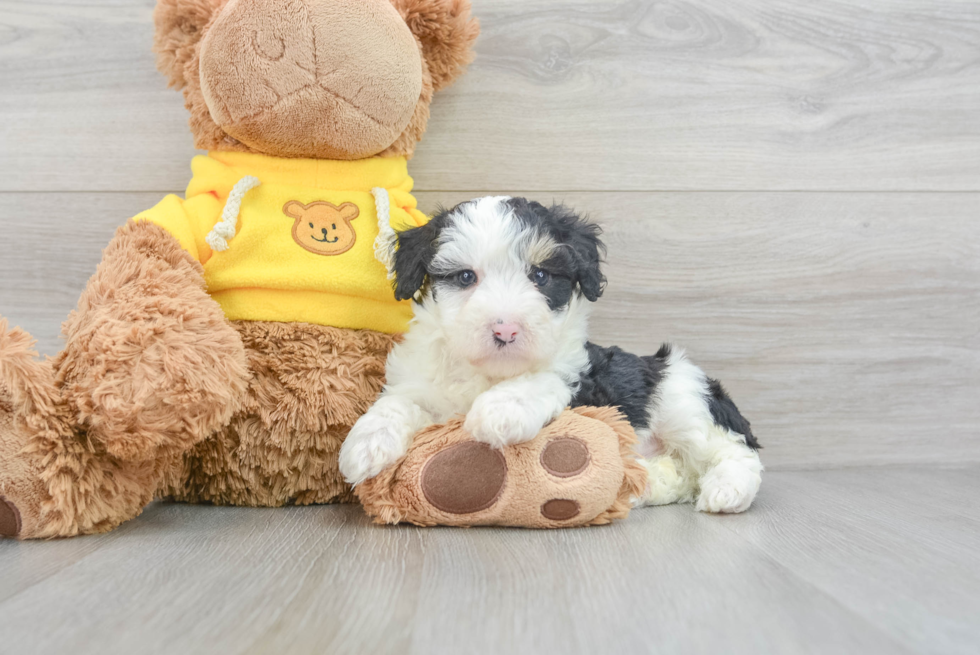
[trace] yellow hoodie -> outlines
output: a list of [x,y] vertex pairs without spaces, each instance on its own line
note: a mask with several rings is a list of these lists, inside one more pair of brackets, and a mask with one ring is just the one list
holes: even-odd
[[203,265],[208,290],[230,320],[296,322],[396,333],[405,331],[412,314],[410,302],[395,301],[390,278],[390,258],[395,232],[422,225],[429,219],[417,209],[405,158],[374,158],[350,162],[274,158],[255,154],[215,152],[193,158],[193,176],[184,199],[172,195],[135,218],[157,224],[172,234],[189,253]]

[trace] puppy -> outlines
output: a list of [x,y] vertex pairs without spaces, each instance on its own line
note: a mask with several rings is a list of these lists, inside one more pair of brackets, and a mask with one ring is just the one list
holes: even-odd
[[387,384],[375,405],[354,425],[340,452],[340,471],[353,486],[375,476],[406,453],[416,431],[465,413],[465,427],[476,439],[498,448],[530,440],[568,406],[618,406],[641,438],[636,453],[649,471],[647,489],[636,505],[695,501],[698,511],[741,512],[749,508],[760,486],[762,467],[751,428],[718,382],[709,378],[677,349],[665,345],[653,356],[639,357],[614,348],[604,348],[587,342],[588,307],[602,295],[605,280],[599,268],[603,251],[599,229],[560,205],[549,208],[522,198],[488,197],[461,204],[434,217],[428,225],[400,233],[394,258],[396,297],[415,301],[415,317],[403,341],[396,345],[387,362]]

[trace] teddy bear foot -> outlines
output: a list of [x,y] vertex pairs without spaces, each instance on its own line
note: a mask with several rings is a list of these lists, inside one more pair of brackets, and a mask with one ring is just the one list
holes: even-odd
[[[0,542],[5,538],[12,539],[27,540],[52,537],[58,535],[45,533],[45,523],[42,519],[41,498],[44,489],[40,481],[24,481],[24,484],[16,485],[19,489],[5,489],[7,495],[0,495]],[[20,490],[27,493],[18,493]]]
[[0,537],[15,538],[19,535],[21,528],[21,520],[20,513],[14,505],[0,495]]
[[0,538],[29,539],[39,537],[42,529],[41,511],[42,503],[47,496],[46,489],[40,477],[40,472],[31,458],[19,452],[26,442],[23,435],[13,424],[12,417],[0,406]]
[[368,514],[379,523],[407,522],[425,526],[438,525],[465,526],[491,525],[536,528],[574,527],[605,524],[628,515],[631,497],[641,493],[647,477],[632,451],[636,436],[626,421],[613,409],[580,408],[567,411],[529,442],[498,450],[474,440],[463,428],[461,419],[427,429],[417,435],[408,454],[394,465],[358,487],[356,491]]
[[[5,322],[0,317],[0,538],[31,539],[42,535],[42,503],[49,497],[42,478],[39,457],[24,452],[30,438],[24,427],[28,422],[17,421],[15,406],[27,407],[24,397],[48,402],[50,398],[45,392],[49,390],[50,370],[36,360],[32,348],[33,343],[29,335],[19,330],[7,331]],[[41,418],[32,415],[32,420],[42,424]]]

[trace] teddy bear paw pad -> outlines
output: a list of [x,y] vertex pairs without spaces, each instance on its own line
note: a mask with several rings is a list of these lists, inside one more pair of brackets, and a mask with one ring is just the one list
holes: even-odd
[[21,528],[21,521],[19,512],[16,507],[1,496],[0,497],[0,537],[6,537],[13,538],[18,536]]
[[483,443],[475,442],[463,442],[450,447],[434,455],[423,468],[420,480],[423,493],[430,504],[442,511],[457,515],[475,513],[491,507],[499,498],[504,488],[507,475],[506,459],[502,453]]
[[541,508],[541,514],[547,519],[555,521],[566,521],[576,518],[581,512],[579,502],[568,499],[552,499],[543,504]]
[[542,451],[540,459],[541,465],[548,473],[560,478],[568,478],[581,474],[589,465],[591,458],[588,447],[580,440],[570,437],[562,437],[549,442]]

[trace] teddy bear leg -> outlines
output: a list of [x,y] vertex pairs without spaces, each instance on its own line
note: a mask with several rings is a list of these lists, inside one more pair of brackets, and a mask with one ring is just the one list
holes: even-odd
[[118,231],[63,329],[67,348],[53,360],[37,362],[30,351],[30,338],[18,330],[5,334],[5,352],[0,352],[0,363],[9,397],[0,478],[8,533],[15,527],[20,538],[67,536],[106,531],[135,516],[148,504],[187,451],[225,425],[241,403],[249,376],[241,340],[214,301],[205,293],[202,269],[166,231],[148,223],[130,223]]
[[110,455],[78,425],[75,414],[65,401],[58,385],[53,360],[38,361],[30,336],[18,329],[8,331],[5,321],[0,320],[0,537],[27,539],[65,537],[106,531],[135,516],[151,501],[164,476],[175,464],[175,454],[162,449],[152,460],[125,461]]
[[538,528],[574,527],[605,524],[628,515],[632,501],[643,492],[647,471],[637,462],[633,449],[637,437],[625,419],[613,408],[578,408],[566,411],[530,441],[496,450],[471,438],[458,419],[417,433],[408,454],[376,477],[357,486],[355,490],[367,512],[380,523],[410,522],[420,525],[498,525]]

